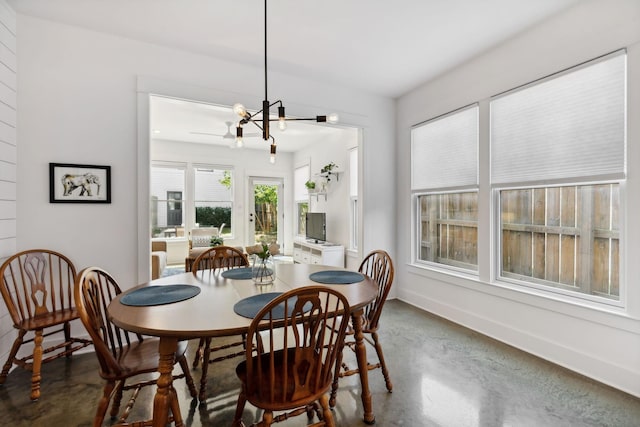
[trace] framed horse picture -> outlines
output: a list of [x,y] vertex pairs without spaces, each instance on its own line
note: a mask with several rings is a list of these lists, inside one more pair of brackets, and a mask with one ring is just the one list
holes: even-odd
[[86,165],[53,163],[49,163],[50,189],[50,203],[111,203],[111,166]]

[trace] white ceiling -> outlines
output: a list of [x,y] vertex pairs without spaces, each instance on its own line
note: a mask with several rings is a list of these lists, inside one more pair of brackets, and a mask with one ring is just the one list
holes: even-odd
[[[541,21],[582,0],[325,0],[319,1],[269,0],[268,16],[269,70],[353,88],[384,96],[395,98],[486,51]],[[261,68],[264,64],[264,2],[256,0],[6,0],[17,12],[107,33],[195,52]],[[184,141],[207,142],[220,137],[195,135],[191,132],[202,132],[223,135],[226,131],[225,121],[234,119],[225,110],[202,121],[188,115],[189,110],[197,115],[212,114],[216,109],[210,106],[197,112],[199,105],[188,105],[174,102],[165,104],[159,109],[180,108],[175,111],[164,111],[165,117],[185,117],[183,121],[175,119],[161,131],[168,140],[179,134]],[[304,127],[291,126],[287,133],[294,135]]]

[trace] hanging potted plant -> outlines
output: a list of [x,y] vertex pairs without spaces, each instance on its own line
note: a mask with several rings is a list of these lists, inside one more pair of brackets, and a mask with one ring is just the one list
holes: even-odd
[[338,168],[338,167],[334,162],[330,162],[330,163],[324,166],[321,170],[321,175],[325,177],[328,183],[331,179],[331,175],[333,172],[333,170]]

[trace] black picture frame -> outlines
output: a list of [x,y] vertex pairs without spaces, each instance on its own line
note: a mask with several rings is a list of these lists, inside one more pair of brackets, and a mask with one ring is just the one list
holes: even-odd
[[50,195],[50,203],[111,203],[111,166],[93,165],[69,164],[66,163],[49,163]]

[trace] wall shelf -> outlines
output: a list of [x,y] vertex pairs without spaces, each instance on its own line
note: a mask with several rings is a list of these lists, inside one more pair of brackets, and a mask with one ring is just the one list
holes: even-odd
[[316,196],[316,200],[319,200],[320,196],[324,196],[325,201],[327,201],[327,192],[313,191],[315,192],[308,192],[309,196],[312,197]]
[[311,197],[315,196],[316,200],[319,200],[320,196],[324,196],[325,202],[327,199],[327,194],[329,193],[332,180],[339,181],[339,177],[342,172],[325,172],[316,174],[313,176],[319,178],[316,182],[316,186],[317,190],[309,191],[308,189],[308,193]]

